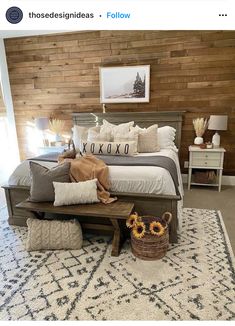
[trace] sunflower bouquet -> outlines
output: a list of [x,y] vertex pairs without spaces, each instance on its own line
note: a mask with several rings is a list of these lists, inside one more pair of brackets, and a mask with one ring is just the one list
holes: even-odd
[[130,215],[126,222],[126,226],[131,229],[132,233],[135,238],[140,239],[144,237],[146,233],[157,237],[161,237],[165,232],[167,225],[164,221],[161,222],[155,219],[148,223],[146,223],[141,219],[143,218],[136,213]]

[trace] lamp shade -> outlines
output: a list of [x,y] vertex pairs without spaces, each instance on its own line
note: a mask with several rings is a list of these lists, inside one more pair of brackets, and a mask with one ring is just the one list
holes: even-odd
[[218,131],[221,130],[227,130],[228,115],[211,115],[209,120],[208,129],[210,130],[214,130]]
[[49,128],[49,118],[45,117],[37,117],[39,118],[35,118],[35,124],[36,128],[40,130],[44,130]]

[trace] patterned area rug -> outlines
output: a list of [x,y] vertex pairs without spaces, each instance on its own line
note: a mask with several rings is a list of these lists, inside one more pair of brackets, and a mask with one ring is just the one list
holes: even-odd
[[4,208],[1,212],[0,251],[0,320],[160,320],[235,320],[235,285],[234,262],[224,225],[219,213],[215,211],[194,209],[183,209],[183,225],[178,244],[171,245],[166,257],[160,261],[146,262],[135,258],[131,253],[130,244],[126,243],[119,257],[110,257],[110,238],[89,236],[84,241],[83,250],[65,251],[52,251],[28,253],[24,247],[27,234],[27,228],[8,226],[6,219],[8,214]]

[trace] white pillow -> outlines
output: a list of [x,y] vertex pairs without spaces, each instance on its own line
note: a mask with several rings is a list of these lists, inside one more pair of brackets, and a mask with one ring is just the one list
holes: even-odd
[[109,155],[128,156],[132,156],[136,154],[137,154],[137,142],[135,141],[121,142],[89,142],[85,141],[87,142],[83,142],[82,153],[86,154],[103,155]]
[[[161,149],[171,149],[177,152],[178,152],[178,150],[174,142],[176,133],[176,129],[170,126],[162,126],[164,127],[159,127],[157,133],[158,141],[158,145],[160,148]],[[143,132],[147,130],[146,128],[140,128],[137,124],[135,127],[131,127],[131,130],[134,131]]]
[[131,127],[134,125],[134,121],[129,122],[120,124],[118,125],[113,124],[108,122],[107,120],[103,119],[103,125],[101,127],[100,131],[103,132],[111,132],[113,138],[114,136],[114,135],[118,133],[119,134],[125,134],[129,132]]
[[150,153],[157,152],[161,149],[160,148],[158,144],[158,126],[159,125],[155,124],[146,129],[142,130],[140,128],[138,135],[138,152],[143,153]]
[[129,131],[128,133],[124,134],[116,133],[114,136],[114,142],[129,142],[134,141],[136,144],[135,152],[137,153],[138,151],[138,131],[137,133],[134,129],[133,131]]
[[176,147],[174,142],[176,133],[176,129],[170,126],[166,126],[158,128],[158,143],[161,149],[167,148],[172,149],[176,151],[178,151],[177,147]]
[[79,204],[95,203],[99,202],[99,200],[97,196],[97,179],[93,179],[93,180],[84,181],[84,182],[67,183],[53,182],[53,184],[55,192],[55,197],[54,206],[70,205]]
[[76,150],[79,151],[81,150],[82,144],[82,140],[87,140],[88,136],[88,131],[90,130],[99,131],[101,127],[97,126],[89,128],[83,126],[75,125],[74,125],[72,129],[73,133],[73,140],[75,147]]
[[106,141],[111,141],[112,135],[111,136],[111,131],[105,131],[101,132],[99,126],[99,130],[97,130],[90,128],[88,131],[88,135],[87,139],[83,139],[83,140],[87,140],[89,142]]

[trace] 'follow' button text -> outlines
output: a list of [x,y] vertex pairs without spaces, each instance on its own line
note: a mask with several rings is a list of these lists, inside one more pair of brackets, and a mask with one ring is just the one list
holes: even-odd
[[111,12],[107,12],[107,18],[118,19],[129,19],[130,17],[130,13],[114,12],[116,13]]

